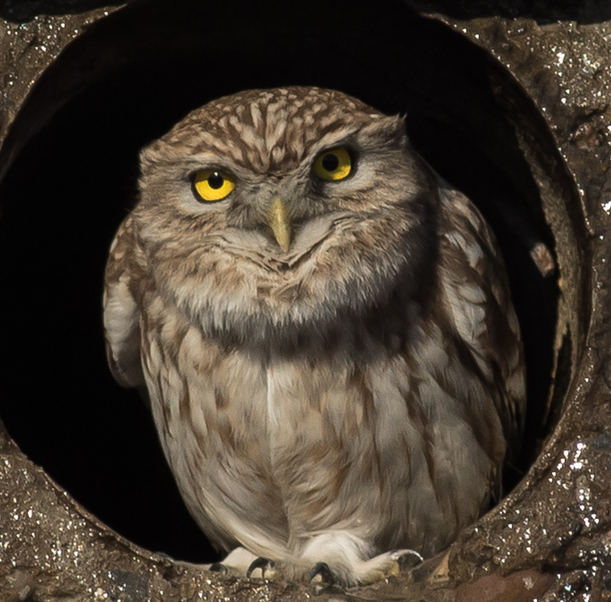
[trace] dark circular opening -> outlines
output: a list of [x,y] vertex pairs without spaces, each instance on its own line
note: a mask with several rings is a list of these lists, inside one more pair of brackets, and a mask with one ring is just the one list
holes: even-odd
[[[137,1],[98,23],[67,48],[38,83],[12,127],[0,164],[16,155],[0,187],[4,214],[0,223],[1,343],[5,358],[0,390],[3,421],[23,451],[99,518],[136,543],[189,561],[209,561],[215,554],[184,507],[164,460],[149,413],[134,391],[122,390],[112,379],[105,360],[101,316],[103,270],[110,241],[135,199],[139,148],[164,133],[188,111],[212,99],[241,89],[289,85],[314,85],[340,89],[388,113],[407,113],[411,140],[436,170],[475,201],[493,226],[502,247],[523,332],[528,368],[529,413],[522,458],[508,478],[508,488],[526,472],[559,409],[585,329],[574,316],[586,313],[560,308],[557,282],[559,273],[581,291],[578,269],[580,236],[570,215],[573,185],[556,152],[554,142],[531,102],[509,75],[476,47],[440,23],[416,16],[398,0],[386,0],[383,12],[364,0],[353,2],[349,11],[321,0],[291,3],[273,1],[258,9],[253,3],[230,0],[224,3]],[[544,277],[529,255],[536,241],[548,246],[560,269]],[[560,361],[564,377],[553,383],[552,374]],[[52,117],[48,97],[62,99]],[[33,137],[32,125],[49,122]],[[531,175],[539,169],[539,186]],[[572,303],[583,303],[578,293]]]

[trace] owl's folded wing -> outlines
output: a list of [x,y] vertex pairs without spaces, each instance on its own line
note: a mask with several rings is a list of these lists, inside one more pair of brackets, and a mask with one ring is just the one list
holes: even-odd
[[121,226],[113,242],[105,273],[104,308],[104,323],[107,357],[112,374],[119,384],[128,388],[141,388],[145,386],[145,382],[141,363],[140,344],[140,311],[131,290],[132,280],[130,254],[132,231],[131,218],[127,218]]
[[445,292],[459,335],[469,350],[475,367],[481,370],[482,377],[490,381],[493,400],[502,422],[509,448],[508,453],[509,458],[516,453],[523,428],[525,411],[525,374],[522,345],[518,322],[513,308],[501,254],[491,230],[475,206],[461,192],[441,186],[441,197],[445,205],[452,208],[442,214],[445,218],[441,243],[443,247]]

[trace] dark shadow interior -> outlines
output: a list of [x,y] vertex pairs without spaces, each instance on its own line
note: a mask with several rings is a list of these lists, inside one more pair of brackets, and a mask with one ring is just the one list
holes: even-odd
[[[184,508],[159,447],[152,422],[137,394],[116,386],[106,366],[101,321],[102,278],[107,251],[115,230],[135,200],[139,147],[162,134],[190,110],[218,96],[248,88],[296,84],[339,88],[386,112],[407,114],[411,138],[428,161],[446,178],[476,202],[495,229],[504,252],[524,336],[529,376],[529,417],[522,461],[508,477],[508,488],[529,468],[539,440],[550,430],[543,422],[550,393],[558,299],[557,273],[544,278],[529,257],[528,246],[537,239],[555,253],[554,235],[545,221],[539,192],[515,135],[520,120],[502,107],[489,82],[492,70],[503,95],[512,95],[519,109],[537,117],[528,99],[506,73],[474,46],[442,24],[415,16],[398,0],[376,5],[358,0],[348,9],[319,0],[291,3],[271,1],[262,10],[251,3],[149,2],[137,1],[94,26],[63,53],[35,89],[14,124],[8,143],[21,148],[0,188],[3,216],[0,226],[0,340],[5,360],[0,392],[2,420],[23,451],[99,518],[139,545],[190,561],[211,560],[215,555]],[[45,109],[45,96],[63,97],[54,116],[37,116],[46,126],[30,138],[31,118]],[[539,136],[550,136],[541,120]]]

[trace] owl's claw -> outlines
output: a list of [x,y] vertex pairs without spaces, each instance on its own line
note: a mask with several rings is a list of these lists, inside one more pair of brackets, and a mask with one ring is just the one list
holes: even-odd
[[212,571],[213,572],[217,572],[222,574],[226,574],[228,572],[228,568],[223,563],[219,562],[213,562],[215,563],[210,564],[208,568],[208,570]]
[[275,566],[275,562],[269,558],[263,557],[258,557],[252,562],[248,568],[246,573],[246,577],[250,579],[253,572],[257,569],[261,569],[261,578],[265,578],[266,572],[270,572]]
[[308,581],[311,583],[315,580],[331,585],[335,583],[335,579],[331,570],[326,562],[317,562],[312,568],[310,572]]
[[417,551],[409,549],[400,549],[390,552],[390,558],[396,562],[401,571],[417,565],[423,562],[424,560],[423,556]]

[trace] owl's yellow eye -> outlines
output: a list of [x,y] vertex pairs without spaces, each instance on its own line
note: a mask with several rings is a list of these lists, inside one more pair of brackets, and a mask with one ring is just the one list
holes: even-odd
[[193,180],[193,184],[194,190],[199,199],[208,202],[212,202],[221,200],[225,198],[232,192],[235,187],[235,179],[229,174],[213,170],[202,170],[195,173]]
[[323,180],[330,181],[336,181],[344,179],[351,173],[352,167],[352,162],[350,154],[345,148],[339,148],[326,151],[317,157],[314,163],[314,173]]

